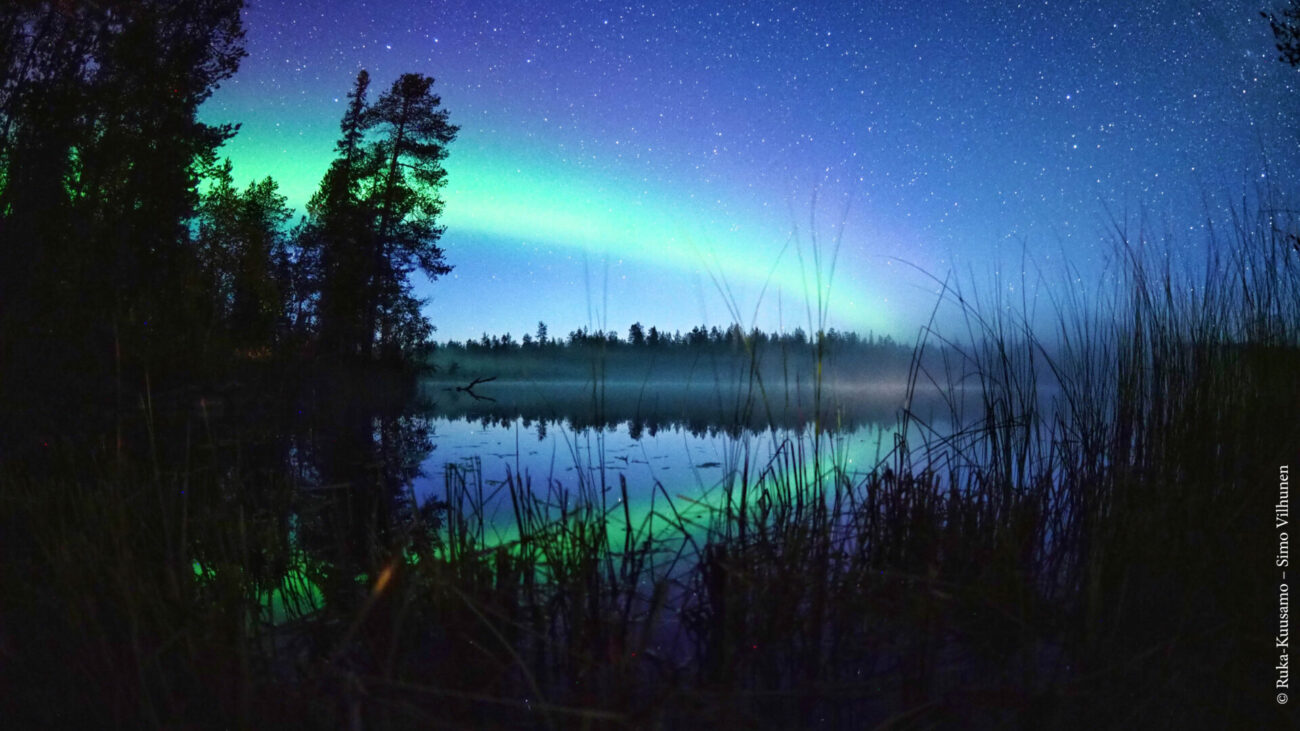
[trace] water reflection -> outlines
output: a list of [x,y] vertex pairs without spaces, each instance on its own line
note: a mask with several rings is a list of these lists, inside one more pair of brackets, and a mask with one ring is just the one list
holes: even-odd
[[681,428],[696,436],[723,433],[733,436],[773,429],[801,431],[814,424],[824,432],[851,432],[865,425],[893,422],[906,397],[905,383],[861,384],[824,389],[819,393],[809,386],[775,388],[758,384],[728,385],[707,381],[681,383],[648,381],[623,383],[557,382],[497,382],[484,384],[470,394],[434,380],[421,383],[420,394],[431,406],[428,414],[451,420],[477,420],[485,426],[495,423],[505,427],[517,418],[547,424],[564,423],[577,432],[589,428],[609,428],[625,424],[632,439],[667,428]]
[[[656,492],[682,501],[683,516],[704,523],[711,508],[739,478],[753,481],[794,449],[820,449],[822,469],[832,464],[849,478],[869,472],[895,444],[897,417],[905,395],[902,386],[877,385],[815,393],[807,388],[765,393],[758,389],[673,384],[487,383],[468,393],[434,382],[383,384],[340,379],[316,382],[300,395],[287,427],[269,422],[226,426],[243,434],[264,433],[265,440],[245,440],[225,459],[264,462],[263,470],[288,472],[293,483],[278,514],[284,541],[280,569],[294,565],[325,598],[328,611],[346,617],[365,602],[364,577],[374,577],[398,557],[447,539],[444,508],[457,485],[473,484],[482,521],[502,543],[517,529],[504,482],[514,475],[538,495],[565,494],[578,502],[628,499],[630,507],[614,517],[640,524],[652,508]],[[240,407],[229,413],[259,413]],[[913,400],[913,410],[930,407]]]
[[[592,486],[602,488],[624,478],[634,499],[664,485],[669,492],[707,500],[708,493],[742,475],[759,475],[785,444],[814,444],[848,476],[868,471],[894,446],[898,412],[906,397],[902,384],[829,389],[819,394],[808,388],[767,392],[754,388],[656,383],[591,385],[578,383],[490,383],[469,394],[428,381],[420,386],[434,448],[425,459],[414,490],[420,501],[443,494],[447,467],[480,471],[490,487],[511,475],[527,475],[535,485],[563,487],[581,492]],[[914,402],[912,408],[933,408]]]
[[365,596],[357,577],[372,577],[396,555],[400,555],[415,542],[428,541],[437,519],[437,507],[432,501],[415,499],[410,489],[433,447],[431,421],[420,412],[418,394],[410,383],[327,380],[314,383],[300,399],[287,454],[292,472],[298,481],[293,531],[295,544],[315,586],[329,598],[325,605],[342,617],[355,610]]

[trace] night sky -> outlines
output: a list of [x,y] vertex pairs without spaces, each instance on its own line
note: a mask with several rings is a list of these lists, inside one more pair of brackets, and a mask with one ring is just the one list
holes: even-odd
[[810,326],[806,301],[817,292],[814,256],[819,252],[824,291],[838,229],[843,236],[829,289],[829,326],[911,339],[934,305],[936,286],[911,265],[940,278],[953,271],[988,294],[1018,291],[1023,270],[1031,284],[1095,289],[1111,258],[1110,214],[1173,238],[1176,251],[1201,251],[1206,215],[1224,221],[1227,205],[1265,183],[1299,191],[1300,74],[1277,61],[1261,0],[975,3],[691,2],[293,2],[251,1],[245,16],[249,58],[201,110],[205,121],[243,123],[227,148],[239,182],[272,175],[294,206],[302,208],[331,160],[347,92],[360,67],[371,72],[371,101],[403,71],[430,74],[460,134],[450,149],[443,246],[454,274],[418,288],[441,340],[509,331],[517,338],[544,319],[555,336],[581,326],[626,330],[633,320],[674,330],[736,321],[769,329]]

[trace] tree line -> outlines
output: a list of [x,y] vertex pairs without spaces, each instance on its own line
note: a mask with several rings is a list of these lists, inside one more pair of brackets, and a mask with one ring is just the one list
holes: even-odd
[[351,89],[332,163],[298,223],[272,177],[239,186],[218,151],[239,126],[200,122],[197,111],[220,83],[234,76],[244,55],[243,0],[107,0],[100,2],[22,2],[0,9],[0,358],[0,394],[7,403],[65,393],[70,404],[123,401],[142,388],[212,379],[238,362],[313,357],[354,363],[411,362],[426,348],[433,328],[422,314],[407,275],[418,269],[433,279],[451,271],[440,245],[444,161],[456,133],[429,76],[405,72],[371,101],[369,74],[361,70]]
[[688,379],[702,375],[706,369],[711,377],[729,381],[747,377],[747,373],[762,373],[765,378],[805,382],[820,370],[835,366],[838,373],[847,375],[856,368],[867,368],[875,376],[902,375],[911,362],[912,350],[888,336],[864,335],[832,328],[810,334],[800,327],[788,332],[766,332],[756,327],[746,330],[736,323],[726,327],[699,325],[686,332],[663,330],[637,322],[630,326],[625,336],[614,330],[579,328],[564,336],[552,337],[545,322],[539,322],[536,331],[516,339],[510,332],[462,341],[450,340],[433,347],[427,360],[437,374],[455,379],[466,376],[494,376],[535,379],[592,377],[617,380]]
[[508,332],[498,335],[482,334],[480,338],[461,341],[449,340],[434,347],[447,350],[502,352],[515,350],[599,347],[625,347],[673,348],[710,346],[742,350],[770,344],[792,347],[816,346],[819,342],[825,346],[848,350],[864,349],[895,349],[900,347],[891,336],[862,335],[833,328],[818,331],[811,336],[801,327],[785,332],[768,333],[756,327],[746,330],[737,323],[726,327],[698,325],[686,332],[661,330],[656,326],[647,327],[638,322],[632,324],[624,337],[616,330],[579,328],[560,338],[550,337],[547,323],[539,321],[535,333],[525,333],[518,341]]

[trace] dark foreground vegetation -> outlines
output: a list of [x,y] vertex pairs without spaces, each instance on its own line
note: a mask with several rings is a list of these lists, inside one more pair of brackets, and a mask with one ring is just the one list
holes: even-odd
[[[323,378],[271,406],[236,396],[196,410],[140,410],[125,431],[137,448],[50,449],[6,468],[3,477],[5,716],[35,725],[533,728],[931,728],[1278,728],[1287,715],[1273,702],[1278,624],[1273,518],[1280,470],[1298,457],[1300,262],[1289,225],[1267,210],[1245,221],[1203,280],[1182,282],[1145,259],[1138,238],[1119,242],[1129,257],[1122,289],[1095,309],[1064,302],[1058,333],[1066,353],[1042,364],[1044,349],[1005,346],[1034,336],[1015,316],[989,320],[954,287],[947,292],[967,313],[974,337],[948,371],[917,368],[914,384],[977,382],[977,406],[954,398],[955,434],[928,434],[923,424],[866,477],[841,470],[833,441],[810,432],[780,443],[760,472],[727,474],[707,504],[657,485],[651,506],[629,505],[624,481],[569,485],[545,475],[511,475],[499,489],[474,468],[448,469],[438,501],[417,505],[407,486],[429,444],[403,383]],[[502,545],[483,520],[485,495],[497,488],[510,499],[512,539]],[[1044,366],[1061,388],[1048,408],[1037,394]]]
[[23,2],[0,12],[0,311],[0,396],[27,414],[54,417],[24,422],[20,432],[47,435],[62,431],[61,416],[72,412],[110,424],[143,397],[232,382],[248,364],[323,362],[349,367],[403,369],[423,353],[432,330],[411,290],[409,275],[418,270],[433,279],[450,271],[439,245],[443,162],[456,131],[426,75],[403,74],[372,101],[368,73],[360,71],[349,94],[334,158],[300,222],[289,227],[291,212],[271,177],[239,187],[217,152],[238,126],[203,124],[196,111],[217,85],[233,76],[243,55],[242,0],[186,0],[174,3]]
[[[431,444],[427,422],[411,415],[419,394],[404,365],[427,357],[428,326],[404,282],[407,271],[445,272],[435,221],[442,146],[453,133],[423,77],[405,75],[371,107],[358,77],[333,166],[301,227],[287,232],[272,183],[236,191],[213,154],[227,132],[196,123],[194,109],[240,58],[239,2],[25,3],[0,11],[3,35],[0,339],[4,420],[0,457],[0,712],[8,727],[227,728],[1282,728],[1293,718],[1275,699],[1279,609],[1275,515],[1281,471],[1300,460],[1300,242],[1295,217],[1264,195],[1217,234],[1197,275],[1179,275],[1143,233],[1117,229],[1115,285],[1088,299],[1062,295],[1049,333],[1032,328],[1025,312],[951,284],[943,292],[966,333],[923,331],[903,372],[911,388],[949,393],[946,431],[905,405],[895,449],[866,476],[846,471],[820,424],[819,338],[788,357],[811,364],[814,428],[780,442],[759,471],[729,471],[708,500],[654,485],[652,505],[632,506],[622,479],[567,485],[549,475],[511,475],[498,487],[473,468],[447,470],[439,500],[418,504],[409,486]],[[739,401],[755,414],[786,393],[756,364],[738,378]],[[491,491],[509,500],[513,539],[498,542],[483,516]],[[737,330],[736,352],[763,352]]]

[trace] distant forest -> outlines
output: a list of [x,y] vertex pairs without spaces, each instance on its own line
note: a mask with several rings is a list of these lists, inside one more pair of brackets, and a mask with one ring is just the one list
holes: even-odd
[[697,325],[688,332],[664,331],[635,322],[624,337],[616,331],[577,329],[562,337],[552,337],[545,323],[539,322],[536,333],[528,333],[517,340],[509,333],[493,337],[485,333],[478,340],[452,341],[434,346],[429,362],[435,375],[450,381],[492,377],[521,380],[596,380],[612,382],[673,381],[677,382],[716,381],[738,383],[753,375],[769,383],[808,384],[818,377],[826,381],[892,380],[905,378],[914,350],[888,337],[865,336],[831,329],[810,335],[800,327],[785,333],[768,333],[756,328],[747,331],[735,324],[725,328]]

